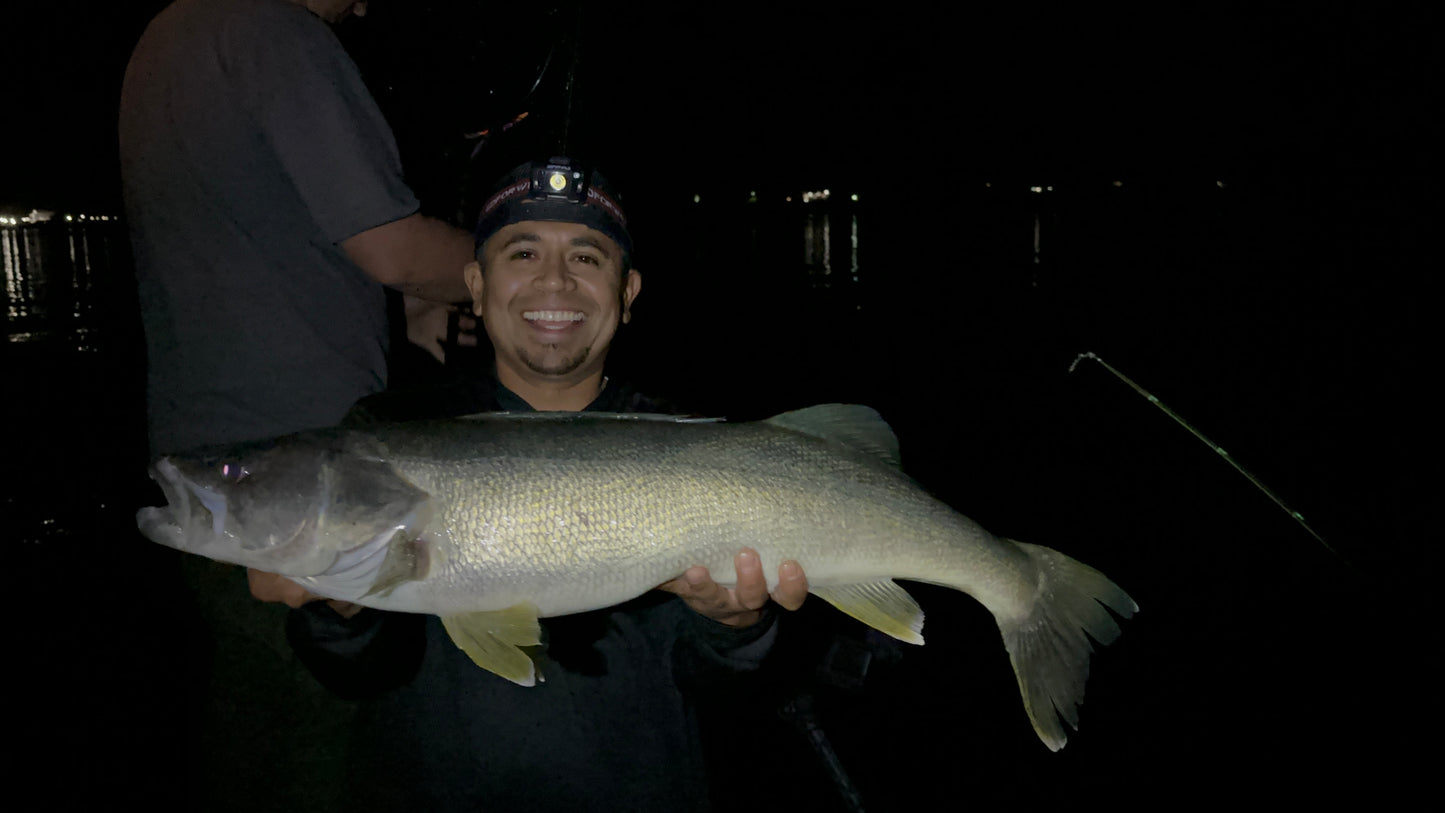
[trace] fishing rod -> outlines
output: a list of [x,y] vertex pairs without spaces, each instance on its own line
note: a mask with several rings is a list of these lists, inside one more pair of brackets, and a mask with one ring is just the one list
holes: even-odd
[[1233,458],[1226,450],[1210,439],[1154,395],[1092,352],[1079,353],[1067,370],[1072,374],[1083,359],[1094,360],[1121,381],[1158,408],[1227,461],[1230,465],[1290,516],[1307,532],[1348,566],[1349,560],[1333,547],[1307,523],[1303,515],[1289,506],[1261,481]]

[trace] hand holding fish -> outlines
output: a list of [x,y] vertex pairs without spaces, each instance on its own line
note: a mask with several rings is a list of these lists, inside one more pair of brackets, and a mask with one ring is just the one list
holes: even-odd
[[[247,573],[249,587],[253,597],[265,602],[279,602],[293,608],[300,608],[303,604],[324,599],[291,580],[277,574],[260,571],[249,567]],[[362,605],[336,600],[327,600],[332,609],[345,618],[350,618],[362,609]]]
[[[735,556],[734,562],[738,584],[733,588],[725,588],[712,580],[706,567],[698,566],[690,568],[680,577],[659,585],[658,589],[677,594],[696,612],[728,626],[747,627],[760,620],[763,608],[770,597],[758,553],[751,548],[745,548]],[[780,564],[778,588],[770,598],[785,609],[796,610],[801,606],[809,590],[805,574],[797,563],[790,560]]]

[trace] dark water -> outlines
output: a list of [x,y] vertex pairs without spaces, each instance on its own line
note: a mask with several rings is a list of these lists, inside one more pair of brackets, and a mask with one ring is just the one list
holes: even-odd
[[[1406,241],[1417,213],[1377,230],[1328,190],[1196,181],[1120,188],[1103,181],[1041,192],[982,185],[923,211],[877,205],[879,189],[809,207],[774,202],[658,206],[634,326],[619,342],[617,366],[656,390],[734,417],[756,417],[809,403],[842,400],[876,405],[900,433],[907,468],[934,492],[999,533],[1062,549],[1110,574],[1142,605],[1120,641],[1096,656],[1081,731],[1061,754],[1048,754],[1030,732],[991,619],[971,600],[928,585],[911,588],[929,613],[927,646],[876,660],[863,690],[838,688],[817,697],[822,720],[871,810],[1113,803],[1152,809],[1192,803],[1390,803],[1419,781],[1439,704],[1431,682],[1438,660],[1426,622],[1438,556],[1423,531],[1437,501],[1412,472],[1428,458],[1422,426],[1423,264]],[[7,339],[4,347],[7,559],[20,577],[21,659],[52,712],[23,733],[57,754],[80,756],[100,745],[126,755],[93,791],[135,775],[165,776],[145,754],[175,755],[179,730],[162,715],[184,626],[175,617],[174,562],[133,535],[133,509],[145,500],[141,344],[122,226],[116,221],[3,228]],[[1083,351],[1097,352],[1191,420],[1302,512],[1352,563],[1339,561],[1200,443],[1095,364],[1067,367]],[[800,745],[780,764],[748,765],[749,789],[768,789],[760,804],[837,810],[815,764]]]
[[12,460],[23,466],[4,498],[12,544],[37,545],[52,537],[73,534],[100,510],[114,508],[126,496],[127,470],[144,459],[143,411],[143,350],[124,227],[114,215],[60,215],[40,224],[0,225],[0,268],[3,272],[6,339],[3,351],[5,394],[1,431]]

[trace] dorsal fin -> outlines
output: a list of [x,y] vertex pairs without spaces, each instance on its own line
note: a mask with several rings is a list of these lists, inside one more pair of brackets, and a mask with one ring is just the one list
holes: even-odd
[[867,406],[852,404],[824,404],[780,414],[766,421],[770,424],[842,445],[882,460],[896,467],[902,466],[898,440],[890,427],[875,410]]

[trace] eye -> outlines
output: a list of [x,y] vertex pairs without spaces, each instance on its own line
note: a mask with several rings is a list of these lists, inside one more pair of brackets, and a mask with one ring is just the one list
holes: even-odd
[[535,252],[531,249],[519,249],[511,254],[510,259],[515,260],[522,260],[531,259],[536,256]]

